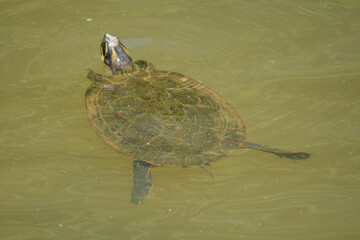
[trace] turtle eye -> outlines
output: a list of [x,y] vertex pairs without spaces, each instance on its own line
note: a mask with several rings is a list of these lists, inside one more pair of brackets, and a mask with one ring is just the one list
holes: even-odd
[[106,55],[108,51],[108,43],[106,42],[102,42],[101,45],[101,52],[103,56],[107,56]]

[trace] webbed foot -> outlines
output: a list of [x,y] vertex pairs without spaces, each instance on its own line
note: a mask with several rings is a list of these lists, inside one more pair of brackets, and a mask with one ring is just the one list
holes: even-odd
[[288,152],[285,152],[281,153],[273,153],[276,155],[280,157],[284,157],[296,160],[301,160],[309,158],[311,155],[311,154],[303,152],[294,152],[296,153]]
[[152,187],[152,176],[151,178],[150,168],[154,165],[143,161],[137,160],[133,162],[133,174],[134,172],[133,181],[133,187],[131,195],[131,202],[135,204],[139,204],[143,202],[147,197],[150,193],[150,191]]
[[247,148],[255,149],[256,150],[271,153],[276,155],[280,157],[284,157],[296,160],[301,160],[309,158],[311,155],[311,154],[303,152],[290,152],[275,148],[259,144],[257,144],[249,142],[245,142],[242,147]]

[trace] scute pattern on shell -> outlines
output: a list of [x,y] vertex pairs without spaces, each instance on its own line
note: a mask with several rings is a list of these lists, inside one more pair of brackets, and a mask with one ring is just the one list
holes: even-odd
[[241,147],[245,140],[245,127],[235,110],[221,97],[211,90],[195,80],[178,73],[157,70],[155,71],[138,71],[130,74],[109,76],[106,83],[96,82],[89,86],[86,93],[86,103],[90,123],[97,133],[106,143],[119,152],[137,159],[159,165],[186,166],[205,165],[227,155],[231,150]]

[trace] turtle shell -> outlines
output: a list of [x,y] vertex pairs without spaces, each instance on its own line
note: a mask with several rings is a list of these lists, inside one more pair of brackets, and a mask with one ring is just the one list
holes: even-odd
[[151,71],[138,71],[128,74],[107,76],[104,82],[94,82],[86,91],[86,104],[90,123],[96,132],[103,140],[107,144],[122,154],[156,165],[183,166],[206,165],[225,156],[231,151],[240,147],[245,141],[245,127],[239,116],[230,104],[226,102],[223,98],[202,84],[188,77],[178,73],[165,71],[155,70]]

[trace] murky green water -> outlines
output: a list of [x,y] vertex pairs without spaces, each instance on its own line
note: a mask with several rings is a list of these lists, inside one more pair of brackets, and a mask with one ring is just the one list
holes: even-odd
[[[0,66],[1,78],[0,100],[1,142],[0,179],[0,238],[5,240],[22,239],[46,240],[57,239],[305,239],[358,239],[360,235],[360,140],[360,72],[360,1],[233,1],[227,0],[219,1],[21,1],[14,1],[0,1]],[[136,58],[151,60],[159,69],[180,72],[200,81],[226,98],[239,112],[247,126],[249,140],[289,150],[310,152],[314,155],[307,161],[294,162],[261,152],[241,150],[211,165],[212,178],[200,168],[156,168],[152,170],[155,186],[150,197],[144,204],[137,206],[130,203],[132,180],[132,160],[113,151],[99,139],[88,124],[84,102],[84,93],[90,82],[86,79],[87,67],[103,73],[107,70],[99,58],[99,44],[105,31],[118,35]]]

